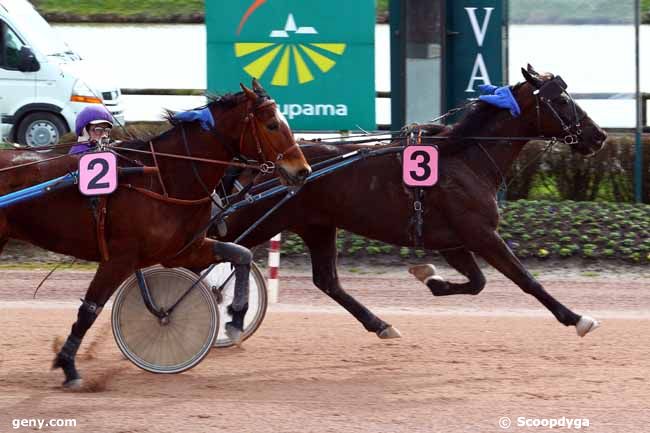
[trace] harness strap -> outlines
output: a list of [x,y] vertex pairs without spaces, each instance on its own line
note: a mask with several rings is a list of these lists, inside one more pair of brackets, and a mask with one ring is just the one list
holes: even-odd
[[21,164],[9,166],[9,167],[0,168],[0,173],[10,171],[16,169],[30,166],[38,164],[45,162],[56,160],[68,157],[71,155],[65,154],[63,155],[59,155],[54,157],[48,158],[41,160],[32,161],[30,162]]
[[107,215],[107,196],[94,196],[90,198],[90,203],[94,219],[95,219],[96,235],[98,246],[100,253],[101,260],[105,262],[109,260],[109,255],[108,248],[105,236],[105,223]]
[[422,235],[423,237],[423,215],[424,211],[423,206],[424,191],[423,188],[414,188],[414,213],[415,211],[414,220],[414,244],[416,248],[421,248],[423,244]]
[[[229,161],[215,160],[197,157],[193,157],[176,154],[171,154],[167,153],[157,152],[156,154],[157,156],[166,157],[185,160],[195,161],[214,164],[230,166],[235,166],[256,169],[260,168],[256,165],[240,163]],[[136,149],[121,147],[115,147],[111,150],[118,151],[124,151],[143,154],[151,154],[151,151],[145,151]]]
[[98,209],[97,230],[97,236],[100,253],[103,261],[109,261],[109,256],[108,247],[105,234],[105,226],[107,215],[107,204],[108,196],[101,196],[99,199]]
[[161,173],[156,156],[156,153],[153,144],[152,140],[149,141],[149,142],[151,153],[156,169],[158,180],[161,186],[164,197],[168,197],[168,195]]
[[151,198],[168,203],[179,205],[192,206],[201,205],[210,202],[211,197],[205,197],[200,199],[194,200],[189,200],[179,199],[171,197],[167,197],[147,189],[135,186],[131,184],[119,184],[120,187],[123,187],[140,193]]

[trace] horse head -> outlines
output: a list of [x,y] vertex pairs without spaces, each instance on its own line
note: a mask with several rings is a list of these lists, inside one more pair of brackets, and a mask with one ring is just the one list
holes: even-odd
[[537,73],[532,66],[528,65],[526,69],[522,68],[521,70],[526,82],[517,88],[515,97],[521,107],[522,115],[532,129],[533,133],[547,138],[555,137],[562,142],[571,146],[572,150],[581,154],[591,156],[602,148],[607,135],[586,113],[575,101],[566,90],[567,86],[560,76],[555,76],[549,73]]
[[254,78],[251,89],[240,83],[244,95],[245,111],[243,122],[243,127],[239,129],[238,144],[240,153],[251,159],[256,159],[260,162],[262,170],[267,173],[275,170],[279,173],[281,182],[286,185],[295,185],[302,184],[311,173],[311,169],[295,140],[291,128],[275,102]]

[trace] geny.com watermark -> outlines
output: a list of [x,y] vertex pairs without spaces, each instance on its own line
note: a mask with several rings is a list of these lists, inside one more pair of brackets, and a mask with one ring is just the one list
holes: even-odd
[[33,418],[29,419],[12,419],[12,429],[18,429],[22,427],[26,427],[35,428],[39,430],[46,428],[52,427],[56,428],[61,427],[76,427],[77,423],[76,419],[43,419]]
[[[539,418],[519,416],[514,421],[514,425],[518,427],[536,427],[553,428],[576,429],[581,429],[590,425],[588,418],[570,418],[566,417],[554,418]],[[499,419],[498,424],[503,429],[508,429],[513,425],[513,421],[511,418],[504,416]]]

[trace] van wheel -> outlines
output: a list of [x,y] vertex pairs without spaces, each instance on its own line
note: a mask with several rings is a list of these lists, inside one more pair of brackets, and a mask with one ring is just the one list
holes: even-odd
[[17,137],[17,141],[21,144],[36,147],[43,147],[57,144],[63,134],[67,133],[67,128],[63,121],[55,114],[46,112],[35,112],[27,115],[21,122],[18,128]]

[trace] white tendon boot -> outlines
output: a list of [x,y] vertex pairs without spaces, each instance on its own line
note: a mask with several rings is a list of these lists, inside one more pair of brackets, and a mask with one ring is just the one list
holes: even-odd
[[426,285],[430,280],[435,279],[440,281],[444,281],[442,277],[436,275],[436,269],[434,265],[430,264],[426,264],[422,265],[417,265],[410,267],[408,271],[413,275],[419,280]]

